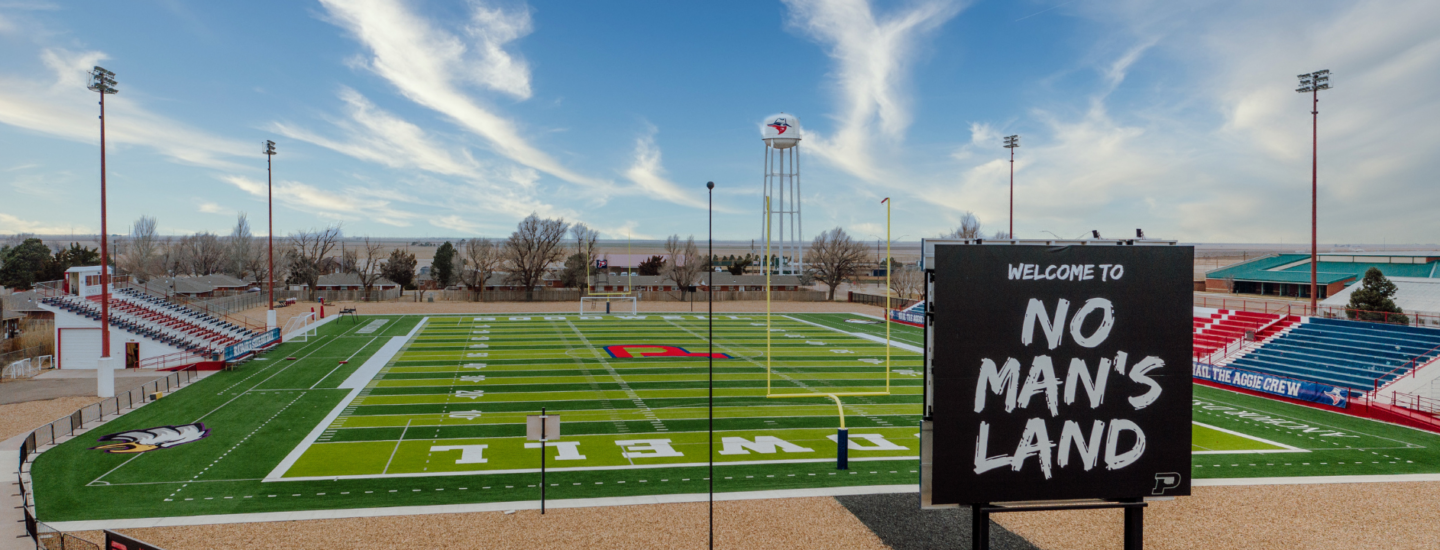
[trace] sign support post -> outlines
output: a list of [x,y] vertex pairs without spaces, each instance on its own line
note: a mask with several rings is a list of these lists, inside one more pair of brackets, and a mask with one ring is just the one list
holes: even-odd
[[[526,417],[526,439],[533,441],[539,441],[538,446],[540,450],[540,505],[541,515],[545,514],[546,470],[546,444],[551,439],[558,439],[560,436],[559,415],[546,415],[546,408],[542,406],[541,415],[530,415]],[[524,447],[529,448],[530,444],[526,443]]]

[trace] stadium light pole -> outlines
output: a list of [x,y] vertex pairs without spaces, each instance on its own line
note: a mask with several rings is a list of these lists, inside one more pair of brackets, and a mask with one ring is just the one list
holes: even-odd
[[[713,351],[713,281],[714,269],[711,265],[708,274],[707,310],[708,374],[708,433],[707,442],[709,469],[708,483],[709,489],[709,548],[714,549],[714,505],[713,494],[714,480],[713,417],[713,366],[714,362]],[[713,181],[707,183],[707,252],[713,261],[713,193],[714,185]]]
[[267,242],[268,270],[267,274],[268,282],[268,293],[267,330],[277,328],[277,321],[274,306],[273,288],[274,278],[273,247],[273,177],[272,158],[276,155],[275,142],[267,140],[263,152],[267,158]]
[[1318,256],[1318,235],[1317,231],[1318,191],[1318,91],[1330,89],[1330,70],[1321,70],[1312,73],[1298,75],[1299,83],[1298,93],[1312,93],[1312,234],[1311,273],[1310,290],[1311,306],[1310,315],[1316,315],[1318,306],[1317,262]]
[[109,272],[107,210],[106,205],[106,164],[104,96],[118,93],[114,73],[96,65],[92,70],[88,89],[99,93],[100,119],[100,246],[101,272],[100,276],[101,292],[101,356],[97,364],[97,393],[99,397],[112,397],[114,393],[114,375],[111,367],[109,319],[109,291],[110,279]]
[[1019,142],[1020,136],[1016,135],[1012,135],[1004,138],[1004,147],[1010,149],[1010,193],[1009,224],[1009,231],[1008,238],[1014,239],[1013,221],[1014,205],[1014,149],[1020,146]]

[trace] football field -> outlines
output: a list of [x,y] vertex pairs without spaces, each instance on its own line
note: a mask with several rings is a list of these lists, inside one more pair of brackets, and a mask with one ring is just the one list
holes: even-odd
[[[714,359],[715,490],[729,492],[917,484],[921,330],[894,324],[888,378],[883,323],[850,314],[773,314],[716,315],[648,313],[634,316],[556,314],[496,315],[370,316],[329,321],[306,341],[290,341],[235,370],[220,372],[43,453],[32,467],[39,517],[46,522],[435,505],[533,502],[539,498],[541,448],[525,437],[525,417],[545,411],[561,418],[561,433],[544,447],[548,500],[705,493],[707,486],[707,372]],[[1198,479],[1440,473],[1440,439],[1438,435],[1209,388],[1195,386],[1192,475]],[[204,436],[182,444],[129,453],[97,448],[99,437],[124,431],[203,424]],[[835,470],[837,406],[825,393],[886,393],[842,398],[845,425],[850,429],[849,470]],[[704,335],[714,321],[714,358]]]

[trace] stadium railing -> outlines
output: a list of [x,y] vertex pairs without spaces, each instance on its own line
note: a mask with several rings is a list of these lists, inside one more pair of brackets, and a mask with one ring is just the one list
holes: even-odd
[[1205,296],[1195,296],[1194,306],[1201,307],[1286,315],[1312,316],[1366,322],[1436,328],[1440,328],[1440,313],[1432,312],[1410,312],[1398,313],[1369,311],[1337,306],[1320,306],[1313,311],[1307,303],[1298,302],[1292,303],[1270,299],[1229,298]]
[[[199,378],[198,370],[192,367],[173,372],[161,379],[146,383],[129,391],[79,409],[68,415],[31,431],[21,445],[17,470],[17,482],[20,487],[23,506],[28,519],[33,519],[34,500],[28,477],[30,471],[28,465],[33,463],[35,456],[47,446],[51,447],[78,435],[77,431],[83,430],[87,424],[93,424],[135,408],[149,402],[148,395],[161,390],[167,394],[192,383]],[[32,538],[39,535],[32,531]],[[27,528],[31,527],[27,520]]]
[[[881,307],[885,307],[886,303],[886,297],[882,295],[876,295],[865,293],[850,291],[847,295],[847,301],[853,303],[859,303]],[[891,309],[904,309],[918,301],[895,296],[888,297]]]
[[[1389,371],[1383,375],[1375,379],[1372,395],[1378,395],[1382,386],[1391,384],[1407,375],[1413,378],[1418,370],[1434,361],[1439,360],[1434,354],[1440,350],[1440,346],[1436,346],[1414,357],[1410,361]],[[1382,385],[1381,380],[1388,380]],[[1390,375],[1394,375],[1392,379]]]

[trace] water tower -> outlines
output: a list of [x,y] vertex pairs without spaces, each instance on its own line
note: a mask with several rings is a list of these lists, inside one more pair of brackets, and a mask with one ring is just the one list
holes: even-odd
[[[762,140],[764,144],[765,158],[761,237],[765,237],[765,222],[769,222],[771,255],[779,257],[778,274],[798,275],[803,272],[803,235],[801,217],[800,169],[799,144],[802,138],[802,131],[798,119],[791,115],[781,113],[766,118],[762,123]],[[769,199],[768,219],[764,208],[765,198]]]

